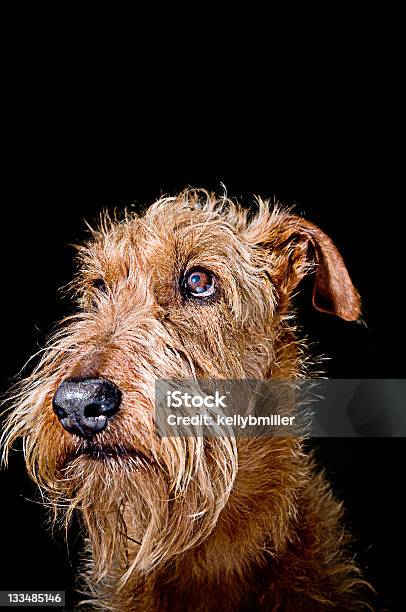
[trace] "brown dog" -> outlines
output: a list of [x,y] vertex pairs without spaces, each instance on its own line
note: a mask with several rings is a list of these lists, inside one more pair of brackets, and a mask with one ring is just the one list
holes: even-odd
[[348,538],[342,524],[341,507],[303,449],[303,439],[296,437],[230,439],[160,438],[154,429],[154,380],[162,378],[226,378],[235,379],[302,378],[306,372],[305,346],[295,335],[291,298],[303,276],[314,272],[313,306],[352,322],[360,315],[360,300],[335,245],[318,227],[287,211],[260,201],[255,216],[230,201],[202,191],[188,190],[173,198],[163,198],[150,207],[143,216],[127,215],[123,221],[112,221],[106,216],[90,242],[79,248],[80,271],[73,285],[80,307],[77,313],[67,319],[45,349],[40,364],[13,396],[13,407],[4,434],[5,456],[16,438],[23,437],[28,470],[52,504],[56,519],[62,514],[68,523],[74,511],[79,510],[88,538],[88,559],[82,572],[92,596],[90,608],[117,611],[214,610],[272,610],[277,611],[357,610],[369,607],[361,602],[364,583],[345,546]]

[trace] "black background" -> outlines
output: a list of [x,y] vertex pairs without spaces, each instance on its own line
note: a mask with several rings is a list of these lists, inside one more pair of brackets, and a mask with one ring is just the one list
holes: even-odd
[[[57,291],[72,277],[72,249],[69,244],[85,237],[84,219],[93,220],[102,208],[151,202],[162,193],[173,193],[188,185],[219,190],[224,182],[230,194],[250,206],[252,193],[297,205],[297,210],[324,229],[337,243],[363,299],[365,326],[347,323],[312,310],[306,296],[300,302],[302,323],[311,339],[318,342],[318,350],[333,358],[325,365],[331,377],[405,378],[404,304],[401,259],[404,237],[402,225],[399,182],[400,162],[392,151],[390,119],[376,123],[376,110],[369,110],[368,96],[357,98],[329,88],[317,105],[304,106],[305,91],[299,83],[294,97],[275,108],[267,96],[260,109],[233,109],[234,91],[225,109],[224,93],[202,88],[188,92],[187,105],[190,115],[176,116],[163,110],[166,102],[160,95],[150,107],[134,108],[132,120],[120,121],[120,115],[111,116],[108,127],[94,100],[94,106],[75,100],[76,114],[72,116],[68,102],[64,110],[35,103],[22,113],[17,109],[6,151],[7,157],[4,167],[1,252],[2,272],[2,354],[1,385],[4,392],[30,355],[43,344],[54,323],[69,310],[70,305]],[[344,500],[349,524],[357,541],[354,549],[378,592],[381,609],[403,610],[402,559],[404,458],[405,446],[403,439],[318,440],[316,446],[320,461],[326,468],[338,496]],[[73,529],[69,551],[61,533],[52,537],[45,527],[47,512],[38,502],[38,493],[25,477],[21,453],[14,454],[9,471],[1,473],[1,519],[2,543],[0,589],[72,589],[78,543]],[[207,117],[203,105],[193,114],[194,98],[213,95],[219,111],[214,125]],[[176,88],[172,98],[185,94]]]

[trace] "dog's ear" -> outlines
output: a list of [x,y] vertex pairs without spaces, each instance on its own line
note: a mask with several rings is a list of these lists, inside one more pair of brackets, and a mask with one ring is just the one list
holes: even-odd
[[256,243],[267,249],[272,265],[272,273],[279,291],[282,303],[290,299],[294,290],[306,275],[314,273],[313,304],[315,308],[323,312],[336,315],[347,321],[353,321],[359,318],[361,310],[360,297],[352,282],[341,255],[331,239],[317,226],[302,218],[279,210],[266,214],[262,211],[252,225],[247,227],[248,235],[251,239],[256,235]]

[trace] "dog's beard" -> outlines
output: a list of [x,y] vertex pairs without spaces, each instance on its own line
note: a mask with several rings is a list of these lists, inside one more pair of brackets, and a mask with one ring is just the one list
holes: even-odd
[[227,437],[205,439],[176,437],[158,438],[148,405],[152,402],[138,393],[132,410],[137,410],[138,419],[136,428],[131,417],[127,423],[120,418],[99,436],[99,442],[78,442],[66,434],[55,419],[49,419],[49,408],[55,384],[50,378],[47,385],[38,385],[35,378],[14,396],[15,405],[3,431],[3,461],[7,463],[7,455],[16,439],[22,438],[28,472],[41,489],[44,501],[48,500],[52,511],[53,523],[67,528],[75,512],[79,511],[90,541],[92,557],[92,583],[111,575],[119,576],[124,584],[135,571],[146,573],[205,540],[213,530],[231,492],[237,472],[237,452],[235,440]]
[[[100,446],[84,443],[76,449],[58,427],[54,428],[44,423],[37,435],[25,435],[24,442],[27,468],[49,502],[52,510],[53,523],[68,528],[74,514],[77,510],[88,535],[92,560],[88,584],[93,585],[117,577],[123,586],[135,572],[146,574],[176,556],[204,541],[214,529],[220,514],[227,502],[237,473],[237,452],[234,440],[226,437],[213,439],[173,437],[169,438],[158,438],[154,429],[147,427],[137,440],[134,436],[129,447]],[[7,447],[22,432],[15,427],[8,430]]]
[[52,502],[58,517],[63,511],[65,520],[69,522],[74,510],[79,509],[91,544],[94,570],[93,580],[99,580],[120,568],[121,579],[123,583],[136,571],[147,573],[169,559],[199,544],[210,535],[228,499],[236,474],[236,450],[231,440],[217,439],[204,442],[199,438],[178,439],[162,439],[159,449],[160,453],[150,459],[138,454],[120,455],[106,459],[98,460],[81,455],[68,463],[63,472],[63,477],[57,481],[58,491],[54,488]]

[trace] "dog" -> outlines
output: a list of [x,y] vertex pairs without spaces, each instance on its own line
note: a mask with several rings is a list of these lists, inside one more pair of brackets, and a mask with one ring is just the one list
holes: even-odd
[[321,229],[287,209],[257,198],[255,209],[245,209],[236,202],[202,190],[187,189],[174,197],[163,197],[139,215],[127,211],[122,220],[103,214],[99,228],[91,230],[90,240],[78,247],[78,273],[70,287],[79,308],[63,322],[49,342],[32,374],[11,393],[11,408],[3,434],[4,463],[16,438],[23,438],[27,470],[51,505],[54,520],[68,523],[77,511],[87,540],[81,572],[89,608],[118,612],[149,611],[301,611],[373,609],[364,600],[368,586],[348,549],[349,536],[344,526],[342,508],[305,447],[302,436],[226,438],[158,437],[154,421],[154,385],[156,379],[302,379],[310,373],[305,340],[298,338],[292,301],[304,276],[313,278],[313,307],[351,322],[360,318],[360,299],[336,246]]

